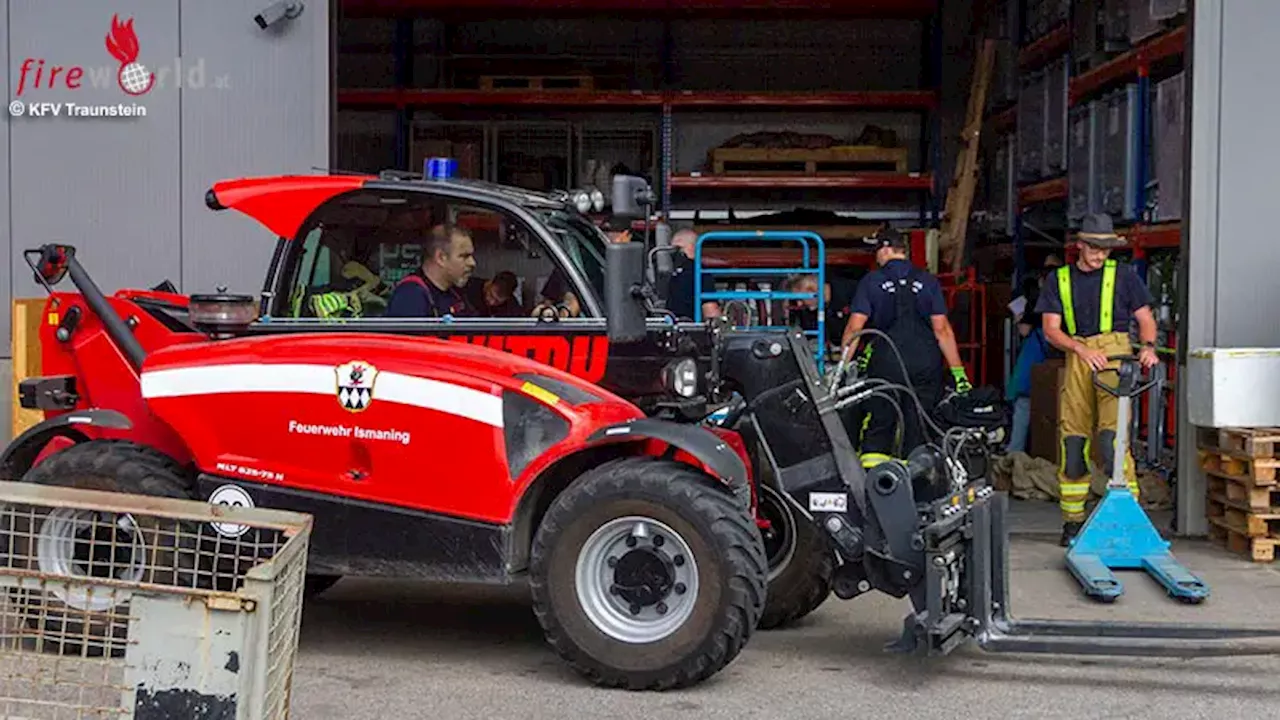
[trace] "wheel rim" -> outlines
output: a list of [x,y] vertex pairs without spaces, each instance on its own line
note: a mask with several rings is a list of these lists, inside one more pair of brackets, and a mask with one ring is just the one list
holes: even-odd
[[761,530],[768,566],[768,581],[772,582],[784,571],[794,556],[797,542],[795,520],[792,510],[783,496],[773,487],[761,484],[759,488],[758,506],[760,515],[770,523],[770,528]]
[[[109,578],[129,582],[140,581],[145,573],[145,549],[141,532],[131,516],[65,508],[51,510],[42,522],[37,539],[37,562],[41,572],[54,577]],[[111,592],[91,592],[84,586],[55,586],[49,591],[67,606],[84,611],[105,611],[118,603]]]
[[656,642],[675,632],[693,612],[698,592],[698,572],[695,558],[687,542],[667,524],[646,517],[630,516],[611,520],[593,533],[580,549],[575,573],[578,601],[590,621],[602,632],[619,641],[636,644]]

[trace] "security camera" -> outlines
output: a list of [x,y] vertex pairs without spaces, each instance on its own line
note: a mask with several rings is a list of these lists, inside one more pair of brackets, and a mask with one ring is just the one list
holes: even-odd
[[265,29],[276,24],[285,19],[294,19],[302,13],[304,5],[302,2],[288,2],[281,0],[271,4],[255,16],[254,20],[261,29]]

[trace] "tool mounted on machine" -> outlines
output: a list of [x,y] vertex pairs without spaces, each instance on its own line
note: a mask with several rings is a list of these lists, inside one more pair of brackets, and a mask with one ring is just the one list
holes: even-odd
[[[939,428],[910,385],[865,378],[845,384],[846,358],[828,379],[822,376],[803,332],[719,326],[716,331],[713,382],[742,397],[719,422],[729,427],[740,421],[752,427],[783,490],[799,515],[823,528],[840,563],[834,579],[835,594],[847,600],[875,590],[897,597],[910,596],[913,610],[894,649],[944,654],[972,639],[985,650],[999,652],[1182,656],[1280,653],[1280,631],[1264,628],[1014,619],[1010,608],[1007,496],[994,490],[983,477],[970,477],[961,458],[966,449],[989,443],[988,427]],[[839,411],[875,395],[887,397],[900,413],[916,412],[937,440],[909,451],[906,461],[889,461],[864,471]],[[610,278],[620,280],[605,289],[610,336],[620,339],[635,335],[645,315],[632,288],[644,281],[645,249],[624,244],[606,248]],[[902,356],[892,340],[875,330],[863,331],[883,336],[906,375]],[[912,407],[902,408],[887,391],[903,392]]]

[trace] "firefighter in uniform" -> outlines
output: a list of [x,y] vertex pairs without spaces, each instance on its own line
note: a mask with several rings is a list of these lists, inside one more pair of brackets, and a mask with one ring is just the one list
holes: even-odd
[[[1096,425],[1096,437],[1107,476],[1113,472],[1118,399],[1093,385],[1092,371],[1118,367],[1120,361],[1108,361],[1108,356],[1133,354],[1129,331],[1130,321],[1137,320],[1141,348],[1137,357],[1144,368],[1151,368],[1159,362],[1155,349],[1157,327],[1150,307],[1152,300],[1148,288],[1131,268],[1108,258],[1112,249],[1126,244],[1113,230],[1111,218],[1103,213],[1086,216],[1076,237],[1079,256],[1074,264],[1062,266],[1047,278],[1037,305],[1046,339],[1067,354],[1065,373],[1059,397],[1060,466],[1059,471],[1060,507],[1064,523],[1060,544],[1065,548],[1079,531],[1086,517],[1086,502],[1090,489],[1089,458]],[[1127,453],[1122,462],[1129,489],[1137,498],[1139,492],[1132,455]]]
[[[907,239],[894,229],[885,226],[866,240],[876,248],[876,261],[879,267],[862,278],[855,291],[849,318],[842,337],[842,358],[859,349],[851,346],[855,335],[865,327],[880,330],[892,339],[905,365],[910,382],[926,412],[932,412],[942,397],[944,358],[957,391],[965,394],[972,388],[960,359],[953,329],[946,315],[946,304],[937,277],[913,265],[906,259]],[[901,410],[903,427],[899,428],[898,413],[886,399],[874,396],[866,402],[860,444],[861,463],[866,469],[896,457],[903,458],[926,440],[917,406],[904,392],[891,391]],[[897,354],[879,336],[867,336],[858,363],[868,376],[904,384]],[[900,436],[901,455],[893,455]]]

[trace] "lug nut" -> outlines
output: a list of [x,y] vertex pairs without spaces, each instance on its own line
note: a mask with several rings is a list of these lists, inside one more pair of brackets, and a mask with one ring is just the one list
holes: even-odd
[[628,536],[625,541],[627,546],[631,548],[635,548],[638,542],[637,539],[633,536]]
[[656,610],[658,614],[662,615],[666,614],[668,609],[665,603],[659,602],[656,606]]
[[632,615],[637,615],[641,612],[641,607],[637,604],[631,604],[629,609]]
[[620,588],[616,585],[611,585],[609,590],[610,594],[616,596],[620,594]]
[[607,560],[608,567],[612,568],[616,567],[618,562],[618,558],[614,557],[609,557]]
[[680,567],[685,564],[685,560],[683,555],[677,555],[673,558],[673,562],[675,566]]
[[652,542],[655,547],[660,547],[664,545],[665,540],[663,536],[659,535],[654,535]]
[[684,594],[687,590],[686,584],[678,582],[674,585],[673,589],[676,594]]

